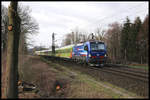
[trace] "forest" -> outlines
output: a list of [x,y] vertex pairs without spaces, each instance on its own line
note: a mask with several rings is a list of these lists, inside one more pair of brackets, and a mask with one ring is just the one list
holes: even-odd
[[[101,24],[101,27],[99,27],[95,28],[94,35],[96,40],[103,41],[106,43],[107,47],[108,54],[109,60],[110,61],[114,63],[130,63],[132,62],[144,64],[148,64],[148,55],[149,49],[148,51],[149,46],[148,41],[149,33],[149,23],[148,25],[149,19],[149,15],[147,15],[142,23],[140,17],[136,17],[134,21],[135,22],[131,22],[129,16],[127,16],[125,20],[124,18],[124,23],[114,22],[115,23],[110,23],[107,30],[103,30]],[[21,54],[27,53],[28,45],[32,45],[32,42],[27,43],[27,40],[30,40],[29,34],[30,35],[38,33],[39,26],[35,19],[30,16],[31,9],[29,7],[20,5],[18,7],[18,12],[21,17],[21,32],[19,48],[19,53]],[[83,32],[81,31],[77,28],[71,30],[71,32],[66,35],[65,36],[61,45],[62,46],[78,43],[88,41],[90,32]],[[8,9],[2,5],[1,13],[1,37],[1,48],[2,52],[6,51],[7,43],[7,38],[8,28],[7,30],[8,22]],[[40,50],[43,48],[41,47],[35,47],[34,50]]]
[[[142,23],[140,17],[136,17],[133,23],[132,24],[128,16],[126,18],[124,22],[125,23],[120,23],[116,22],[109,24],[109,28],[107,30],[103,30],[102,27],[99,27],[95,29],[95,32],[93,32],[95,37],[95,40],[103,41],[105,42],[107,46],[108,56],[110,61],[114,63],[134,63],[147,64],[148,62],[148,50],[149,46],[148,42],[149,32],[149,23],[148,25],[149,19],[149,15],[147,15]],[[62,44],[64,46],[66,45],[78,43],[88,41],[89,39],[88,33],[80,31],[78,28],[75,28],[72,32],[67,34]]]

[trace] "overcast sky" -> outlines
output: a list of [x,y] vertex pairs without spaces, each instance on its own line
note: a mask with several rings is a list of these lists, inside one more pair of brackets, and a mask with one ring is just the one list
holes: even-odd
[[[98,27],[100,27],[104,29],[107,29],[109,24],[116,21],[122,24],[125,20],[127,16],[128,16],[132,23],[137,16],[141,17],[142,22],[148,13],[148,7],[149,9],[148,1],[140,2],[44,2],[40,1],[42,2],[18,2],[24,5],[28,5],[31,9],[32,10],[31,15],[36,20],[39,25],[39,32],[35,37],[35,35],[31,37],[33,42],[34,46],[39,46],[41,45],[46,47],[50,47],[52,39],[51,37],[53,32],[56,33],[56,44],[60,45],[65,36],[65,34],[70,33],[73,29],[77,28],[82,31],[90,33],[95,31],[94,30]],[[8,7],[8,6],[10,2],[2,2],[2,5]]]

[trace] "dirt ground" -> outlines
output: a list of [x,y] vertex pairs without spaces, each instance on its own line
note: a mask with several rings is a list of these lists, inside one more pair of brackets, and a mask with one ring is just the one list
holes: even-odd
[[[62,71],[60,70],[62,69],[58,69],[56,70],[52,67],[45,63],[46,62],[41,61],[40,57],[29,56],[23,55],[25,56],[19,56],[19,81],[23,83],[24,82],[32,84],[33,84],[37,87],[34,90],[30,91],[24,91],[22,88],[18,87],[19,89],[19,98],[54,98],[54,97],[57,98],[66,97],[68,93],[67,89],[69,88],[69,84],[68,84],[71,79],[68,79],[68,77],[60,75],[58,71],[57,70]],[[4,55],[3,54],[3,59],[1,60],[2,64],[2,89],[1,87],[2,94],[2,98],[5,98],[4,94],[5,82],[6,63],[6,59]]]
[[[25,62],[22,66],[22,77],[20,77],[21,80],[26,82],[34,84],[36,86],[36,90],[39,92],[35,93],[31,92],[32,93],[26,92],[28,93],[23,92],[19,94],[19,97],[22,98],[39,98],[43,98],[50,97],[48,98],[59,97],[65,97],[66,95],[66,93],[65,93],[68,87],[67,85],[69,80],[64,77],[60,77],[57,71],[47,64],[45,62],[41,61],[39,57],[34,57],[30,56],[30,58],[26,61]],[[56,90],[57,86],[61,87],[59,88],[61,89]]]

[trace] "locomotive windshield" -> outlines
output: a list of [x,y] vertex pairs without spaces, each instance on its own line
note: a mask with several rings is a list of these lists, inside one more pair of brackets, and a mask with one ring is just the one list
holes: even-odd
[[91,42],[91,46],[90,44],[91,48],[91,51],[104,51],[105,47],[104,48],[104,43],[98,42]]

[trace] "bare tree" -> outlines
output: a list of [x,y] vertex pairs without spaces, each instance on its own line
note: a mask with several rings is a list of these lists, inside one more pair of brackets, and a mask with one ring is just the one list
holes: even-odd
[[77,26],[76,28],[71,30],[74,35],[72,38],[75,38],[73,39],[75,44],[79,43],[79,32],[80,34],[79,29]]
[[21,3],[18,7],[18,11],[19,15],[21,18],[21,29],[20,40],[19,49],[19,53],[22,54],[27,52],[27,46],[31,44],[31,43],[26,42],[30,40],[29,36],[34,34],[38,33],[38,28],[39,30],[38,24],[35,19],[31,17],[30,12],[31,14],[31,8],[30,10],[29,6],[22,6]]
[[149,20],[149,15],[147,15],[144,20],[138,34],[137,38],[136,42],[137,40],[138,47],[140,47],[138,52],[140,57],[140,62],[143,63],[148,63],[149,59],[148,61],[149,55],[148,57],[149,53],[149,49],[148,51],[149,46],[148,42],[149,32],[149,22],[148,24]]
[[7,37],[8,33],[7,35],[8,31],[8,27],[7,29],[8,23],[8,9],[2,5],[1,12],[1,37],[2,35],[1,40],[1,48],[3,53],[6,49],[7,45],[7,39],[8,41]]
[[104,41],[104,38],[105,30],[101,30],[103,29],[99,27],[100,28],[96,28],[95,32],[95,36],[97,40],[102,41]]
[[106,42],[107,44],[108,54],[110,58],[116,61],[120,59],[121,55],[120,48],[120,39],[121,29],[121,25],[119,23],[115,22],[109,25],[109,27],[110,27],[107,31],[105,36],[107,40]]
[[64,41],[64,45],[70,45],[72,40],[71,41],[72,35],[73,34],[68,33],[66,36]]
[[[19,50],[19,54],[23,53],[27,51],[27,46],[33,43],[29,42],[26,41],[30,41],[30,40],[29,36],[38,33],[39,26],[38,25],[38,24],[35,19],[31,17],[30,12],[31,14],[31,8],[30,10],[29,6],[22,6],[20,3],[18,6],[18,15],[20,16],[21,20],[21,27],[20,25],[21,29],[20,38]],[[2,10],[1,8],[2,14],[1,13],[2,19],[1,18],[2,33],[2,41],[1,39],[2,43],[1,41],[2,46],[1,47],[3,50],[3,52],[6,47],[7,43],[7,36],[8,32],[7,34],[8,30],[7,28],[8,24],[8,11],[6,10],[9,10],[2,5]]]
[[79,28],[77,27],[71,30],[72,32],[72,37],[71,35],[73,42],[73,44],[78,44],[76,43],[84,42],[88,40],[88,36],[87,32],[79,30]]

